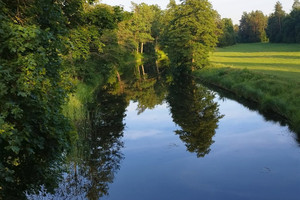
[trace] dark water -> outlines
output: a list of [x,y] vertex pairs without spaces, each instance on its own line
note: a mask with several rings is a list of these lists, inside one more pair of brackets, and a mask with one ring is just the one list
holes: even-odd
[[251,200],[256,199],[266,200],[299,199],[300,189],[300,150],[295,134],[289,131],[288,127],[280,126],[278,122],[268,121],[256,111],[252,111],[236,102],[225,98],[220,99],[217,95],[191,80],[186,83],[170,85],[168,92],[159,92],[135,94],[131,101],[123,94],[109,94],[101,90],[91,105],[85,121],[78,122],[80,134],[76,150],[69,157],[69,172],[65,174],[54,194],[40,192],[40,195],[26,195],[30,199],[104,199],[113,200],[194,199],[218,199],[222,200],[247,199]]

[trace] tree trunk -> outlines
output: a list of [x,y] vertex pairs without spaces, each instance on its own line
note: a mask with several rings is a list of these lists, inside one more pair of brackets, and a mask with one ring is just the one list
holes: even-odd
[[158,60],[157,53],[158,51],[158,47],[157,42],[158,38],[156,36],[155,41],[155,47],[156,61],[155,59],[156,71],[159,79],[160,72],[159,71]]
[[[141,66],[142,71],[143,79],[145,79],[145,75],[144,66],[143,64]],[[140,53],[143,54],[143,48],[144,44],[142,41],[141,45],[141,49]],[[141,59],[141,63],[143,63],[143,62]]]
[[116,70],[118,81],[120,85],[120,92],[123,93],[124,91],[124,87],[122,82],[121,77],[118,71]]
[[119,72],[116,70],[118,81],[120,84],[121,82],[121,78]]
[[145,76],[144,65],[141,65],[142,73],[144,80],[145,78]]
[[[138,54],[139,50],[139,43],[137,42],[136,51]],[[134,40],[137,41],[136,37],[137,33],[135,33],[134,36]]]
[[74,178],[77,182],[77,163],[74,163]]
[[158,63],[157,59],[155,62],[157,75],[161,74],[160,73]]
[[141,46],[141,55],[143,53],[143,49],[144,43],[142,41]]
[[141,72],[140,71],[140,66],[138,64],[137,66],[138,78],[140,79]]
[[155,67],[153,64],[152,67],[153,72],[156,72],[156,62],[155,60]]
[[194,71],[194,70],[195,65],[194,67],[195,60],[194,56],[195,58],[194,53],[193,51],[192,56],[192,65],[191,70]]
[[279,22],[280,34],[282,30],[281,19],[279,15]]

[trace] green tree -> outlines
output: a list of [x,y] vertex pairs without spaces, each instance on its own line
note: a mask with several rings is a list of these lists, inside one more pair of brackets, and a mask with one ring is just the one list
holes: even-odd
[[[147,43],[152,42],[155,40],[154,39],[151,34],[152,34],[152,25],[154,20],[155,14],[154,6],[150,6],[144,3],[138,4],[140,5],[132,3],[133,9],[133,16],[132,20],[131,29],[133,32],[136,43],[136,59],[137,63],[136,66],[138,74],[139,77],[141,73],[145,78],[144,57],[144,45]],[[140,70],[141,67],[141,72]]]
[[163,68],[168,67],[168,60],[165,53],[161,48],[159,41],[162,34],[163,26],[163,19],[164,13],[160,8],[159,6],[155,5],[151,5],[151,9],[154,14],[154,16],[151,27],[151,35],[155,41],[151,42],[150,42],[145,45],[145,66],[147,73],[155,72],[159,75],[161,71]]
[[[81,7],[81,21],[79,21],[74,25],[70,25],[70,28],[68,34],[65,38],[68,42],[68,48],[69,52],[67,56],[65,56],[65,64],[68,65],[69,72],[75,74],[73,75],[77,77],[82,80],[89,80],[96,74],[102,73],[101,64],[97,63],[97,67],[92,67],[95,65],[87,65],[85,61],[92,59],[96,62],[95,56],[102,54],[103,50],[104,44],[102,40],[102,35],[108,30],[113,30],[117,28],[119,22],[123,20],[124,16],[123,11],[119,6],[113,7],[103,4],[91,5],[84,3],[82,4],[85,5]],[[104,73],[107,71],[103,69]]]
[[245,12],[244,12],[240,21],[239,32],[239,36],[240,42],[250,43],[255,42],[264,42],[268,41],[265,30],[267,26],[267,17],[260,11],[253,11],[249,13]]
[[129,53],[136,51],[137,45],[138,45],[135,39],[135,36],[131,26],[132,26],[132,19],[133,13],[129,12],[125,12],[124,15],[124,20],[118,24],[117,34],[118,40],[118,44],[124,48],[127,50],[125,51],[131,52]]
[[152,23],[154,19],[154,13],[151,8],[152,7],[144,3],[140,4],[136,4],[132,3],[133,9],[133,14],[132,25],[131,27],[134,34],[135,39],[137,43],[136,51],[142,53],[144,52],[144,44],[147,42],[153,41],[154,40],[151,34]]
[[282,42],[283,38],[283,22],[286,15],[282,7],[282,4],[279,2],[277,2],[275,6],[275,12],[270,15],[268,19],[267,34],[270,41],[271,42],[275,43]]
[[299,0],[294,0],[294,2],[292,6],[293,11],[294,10],[296,10],[300,9],[300,4]]
[[300,43],[300,6],[299,1],[295,0],[294,4],[293,5],[293,9],[290,14],[285,17],[283,24],[283,41],[289,43]]
[[236,44],[236,33],[235,33],[233,24],[231,19],[225,18],[221,20],[222,26],[222,34],[220,35],[218,41],[219,39],[218,46],[221,47],[230,46]]
[[[64,5],[58,2],[44,0],[18,1],[0,0],[0,92],[0,182],[0,198],[8,199],[25,198],[22,192],[27,190],[31,192],[38,190],[39,184],[44,184],[47,189],[51,189],[55,182],[48,180],[45,171],[49,163],[49,169],[60,163],[57,161],[68,148],[72,139],[71,128],[67,119],[63,116],[61,107],[65,102],[70,86],[62,75],[63,70],[61,54],[63,54],[64,47],[62,38],[66,33],[67,18],[62,14]],[[30,165],[36,177],[40,177],[40,182],[30,177],[24,185],[24,172],[20,169],[25,166]],[[36,168],[40,165],[44,166],[40,168]]]
[[191,68],[200,68],[205,66],[208,62],[208,53],[213,50],[216,45],[219,31],[216,24],[218,15],[217,12],[212,9],[212,5],[206,0],[187,0],[178,5],[174,5],[174,2],[171,1],[170,7],[166,18],[170,20],[167,24],[164,33],[163,42],[171,62],[171,66],[173,67],[185,65]]

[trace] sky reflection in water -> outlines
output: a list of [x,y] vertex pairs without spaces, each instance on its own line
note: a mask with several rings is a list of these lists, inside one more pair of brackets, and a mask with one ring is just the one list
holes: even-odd
[[299,145],[294,138],[293,133],[289,132],[288,127],[281,127],[278,123],[266,122],[262,116],[231,100],[214,99],[220,104],[220,113],[225,115],[219,122],[219,126],[213,138],[214,142],[210,148],[210,153],[199,159],[196,154],[187,151],[185,145],[173,131],[181,128],[173,123],[167,103],[157,106],[152,110],[148,110],[137,116],[136,103],[131,102],[127,109],[126,126],[123,139],[125,147],[122,151],[125,158],[122,162],[120,171],[115,176],[114,183],[110,185],[109,195],[103,199],[145,199],[228,199],[232,200],[237,199],[298,199],[300,180],[300,152]]

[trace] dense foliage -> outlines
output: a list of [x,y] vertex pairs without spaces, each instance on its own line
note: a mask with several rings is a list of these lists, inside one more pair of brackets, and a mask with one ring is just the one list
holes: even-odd
[[53,3],[45,0],[37,1],[0,1],[1,7],[0,20],[1,18],[0,31],[1,36],[0,43],[0,88],[0,155],[1,159],[0,163],[1,185],[0,195],[6,194],[7,199],[18,188],[31,190],[36,189],[33,185],[28,188],[24,187],[24,172],[19,170],[20,166],[31,166],[32,173],[36,176],[40,177],[39,182],[47,186],[54,184],[45,180],[50,177],[45,172],[38,170],[35,166],[49,164],[48,171],[55,171],[55,160],[60,157],[67,148],[71,139],[71,129],[67,119],[62,115],[60,106],[65,102],[66,95],[69,90],[69,84],[62,76],[63,69],[61,65],[62,60],[59,55],[64,51],[62,38],[65,33],[66,18],[62,14],[62,6],[59,2]]
[[290,14],[286,16],[283,20],[283,31],[282,42],[291,43],[300,43],[300,4],[298,0],[295,0],[295,2],[293,6],[293,8]]
[[[13,193],[19,191],[36,192],[42,184],[50,191],[59,179],[54,174],[62,169],[60,163],[74,136],[69,121],[62,113],[62,106],[66,101],[68,93],[71,92],[72,86],[69,77],[73,75],[79,76],[79,73],[71,73],[69,66],[65,63],[86,59],[95,48],[100,53],[102,45],[99,39],[104,29],[112,29],[117,27],[117,22],[122,18],[119,14],[121,10],[99,6],[92,6],[80,0],[64,1],[30,0],[14,1],[0,0],[0,6],[0,89],[0,173],[0,196],[13,199],[23,199],[25,194]],[[26,173],[33,173],[32,179],[26,178]],[[23,170],[27,168],[30,172]],[[34,177],[39,177],[38,181]]]
[[240,21],[238,36],[239,34],[239,41],[243,43],[254,42],[266,42],[267,40],[266,34],[265,30],[267,26],[267,17],[260,11],[253,11],[249,13],[245,12],[244,12]]
[[290,13],[286,14],[282,7],[281,3],[277,2],[275,6],[274,11],[271,15],[267,17],[260,11],[253,11],[249,13],[244,12],[240,22],[238,33],[238,41],[242,43],[263,42],[269,41],[273,43],[300,43],[300,2],[297,0],[295,0]]
[[235,31],[234,32],[234,27],[231,19],[225,18],[221,20],[222,32],[218,39],[218,47],[222,47],[229,46],[236,44],[236,36],[237,38]]
[[275,6],[275,12],[270,15],[268,19],[267,34],[269,38],[270,42],[282,42],[283,38],[283,22],[286,15],[287,14],[283,11],[282,6],[280,2],[277,2]]
[[206,0],[185,0],[180,5],[170,4],[170,10],[166,13],[167,25],[164,31],[163,43],[168,54],[173,67],[178,66],[184,66],[190,68],[201,68],[208,64],[208,53],[213,50],[216,45],[220,29],[218,29],[217,24],[218,17],[217,12],[212,9],[212,5]]

